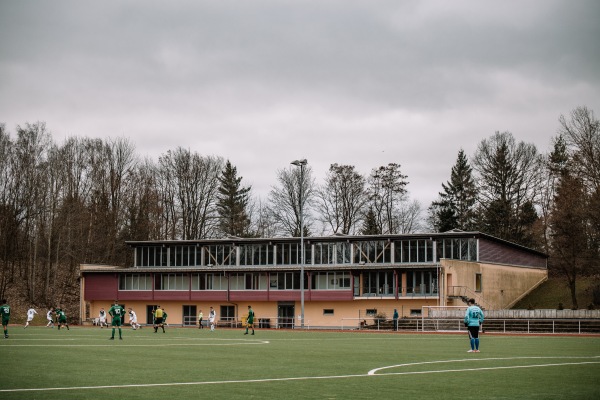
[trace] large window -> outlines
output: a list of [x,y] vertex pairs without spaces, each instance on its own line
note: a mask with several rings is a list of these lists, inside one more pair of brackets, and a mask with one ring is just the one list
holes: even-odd
[[168,290],[172,291],[189,290],[190,279],[188,274],[175,273],[171,274],[155,274],[154,279],[154,290]]
[[393,271],[374,271],[370,272],[365,272],[363,275],[362,296],[385,296],[389,297],[394,295],[394,276]]
[[406,292],[408,296],[414,295],[419,296],[434,295],[438,293],[437,274],[437,270],[413,270],[407,272],[406,279],[407,283]]
[[158,246],[142,246],[136,248],[136,267],[153,267],[168,266],[168,256],[167,258],[168,250],[166,247]]
[[337,255],[336,263],[339,264],[347,264],[351,262],[351,244],[348,242],[339,242],[335,244],[336,250],[336,257]]
[[175,246],[170,246],[170,266],[181,267],[193,266],[197,265],[196,260],[196,246],[184,245],[177,245]]
[[[270,290],[300,290],[300,271],[293,271],[291,272],[285,272],[271,273],[270,278]],[[306,290],[308,288],[308,280],[305,273],[304,285]]]
[[250,244],[248,245],[239,245],[240,253],[240,265],[248,266],[257,265],[273,265],[273,257],[274,255],[273,246],[268,244]]
[[414,239],[412,240],[403,240],[395,242],[395,262],[406,263],[420,263],[433,262],[433,241],[424,239]]
[[267,273],[232,273],[229,277],[230,290],[267,290]]
[[[301,262],[300,256],[301,254],[301,243],[281,243],[276,245],[277,251],[276,265],[299,265]],[[311,264],[311,246],[305,242],[305,264]]]
[[197,291],[198,290],[227,290],[227,280],[225,276],[221,274],[217,273],[195,273],[191,275],[191,290]]
[[354,262],[358,263],[362,262],[367,263],[391,263],[391,243],[387,241],[368,241],[364,242],[355,242],[355,251]]
[[317,290],[347,290],[351,288],[351,276],[349,272],[345,271],[333,271],[329,272],[316,272],[311,275],[311,288]]
[[204,247],[205,251],[205,257],[204,261],[205,265],[230,266],[235,266],[237,262],[236,257],[236,247],[232,245],[210,245]]
[[148,290],[152,290],[152,280],[150,274],[123,274],[119,276],[119,290],[141,290],[145,291]]
[[314,243],[314,264],[334,264],[334,255],[335,257],[334,248],[334,243]]
[[444,239],[437,241],[437,262],[442,258],[444,258],[471,261],[477,261],[477,239],[472,238],[466,239],[460,238],[462,239]]

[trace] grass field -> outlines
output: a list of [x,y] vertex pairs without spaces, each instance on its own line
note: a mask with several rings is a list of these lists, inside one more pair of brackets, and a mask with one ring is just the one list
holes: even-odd
[[465,334],[408,334],[388,333],[257,330],[255,336],[245,336],[242,331],[221,329],[214,332],[189,328],[168,328],[166,333],[156,333],[149,327],[139,330],[123,329],[123,340],[109,341],[110,330],[93,327],[74,327],[69,331],[40,327],[9,326],[9,339],[0,339],[0,399],[200,399],[393,399],[600,399],[600,337],[564,336],[515,336],[482,334],[481,353],[468,353],[468,340]]

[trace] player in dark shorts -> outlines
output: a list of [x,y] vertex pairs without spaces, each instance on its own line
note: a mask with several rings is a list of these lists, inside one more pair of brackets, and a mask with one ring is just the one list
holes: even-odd
[[7,299],[3,299],[2,302],[2,306],[0,306],[0,313],[4,335],[6,339],[9,337],[8,334],[8,330],[7,330],[10,318],[10,307],[7,303]]
[[115,301],[115,304],[110,308],[108,312],[112,319],[111,325],[112,327],[112,335],[110,340],[114,340],[115,330],[117,326],[119,333],[119,339],[122,340],[122,330],[121,326],[125,315],[125,311],[124,307],[118,304],[118,301]]

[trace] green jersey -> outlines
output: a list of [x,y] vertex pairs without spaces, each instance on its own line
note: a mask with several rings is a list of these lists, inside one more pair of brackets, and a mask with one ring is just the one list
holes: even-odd
[[10,317],[10,306],[7,304],[3,304],[0,308],[0,313],[2,321],[2,325],[8,325],[8,324]]
[[248,312],[247,323],[249,324],[253,324],[254,320],[254,311],[251,309],[249,309]]
[[66,324],[67,319],[66,314],[62,309],[58,309],[60,310],[57,310],[57,317],[59,322],[65,322]]
[[111,316],[113,320],[113,326],[118,319],[118,324],[120,325],[125,315],[125,308],[120,305],[113,305],[109,310],[108,312]]

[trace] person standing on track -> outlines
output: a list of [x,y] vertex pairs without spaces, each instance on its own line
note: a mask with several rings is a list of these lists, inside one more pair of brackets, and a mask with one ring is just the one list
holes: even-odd
[[245,335],[249,334],[248,333],[249,328],[253,329],[252,330],[252,335],[256,334],[255,333],[254,326],[254,312],[251,307],[252,306],[248,305],[248,312],[246,330],[244,334]]
[[480,342],[479,337],[479,333],[480,327],[484,320],[484,314],[480,307],[475,304],[475,300],[472,298],[467,301],[469,306],[466,311],[464,319],[465,326],[467,327],[469,335],[471,349],[467,352],[479,352],[479,344]]

